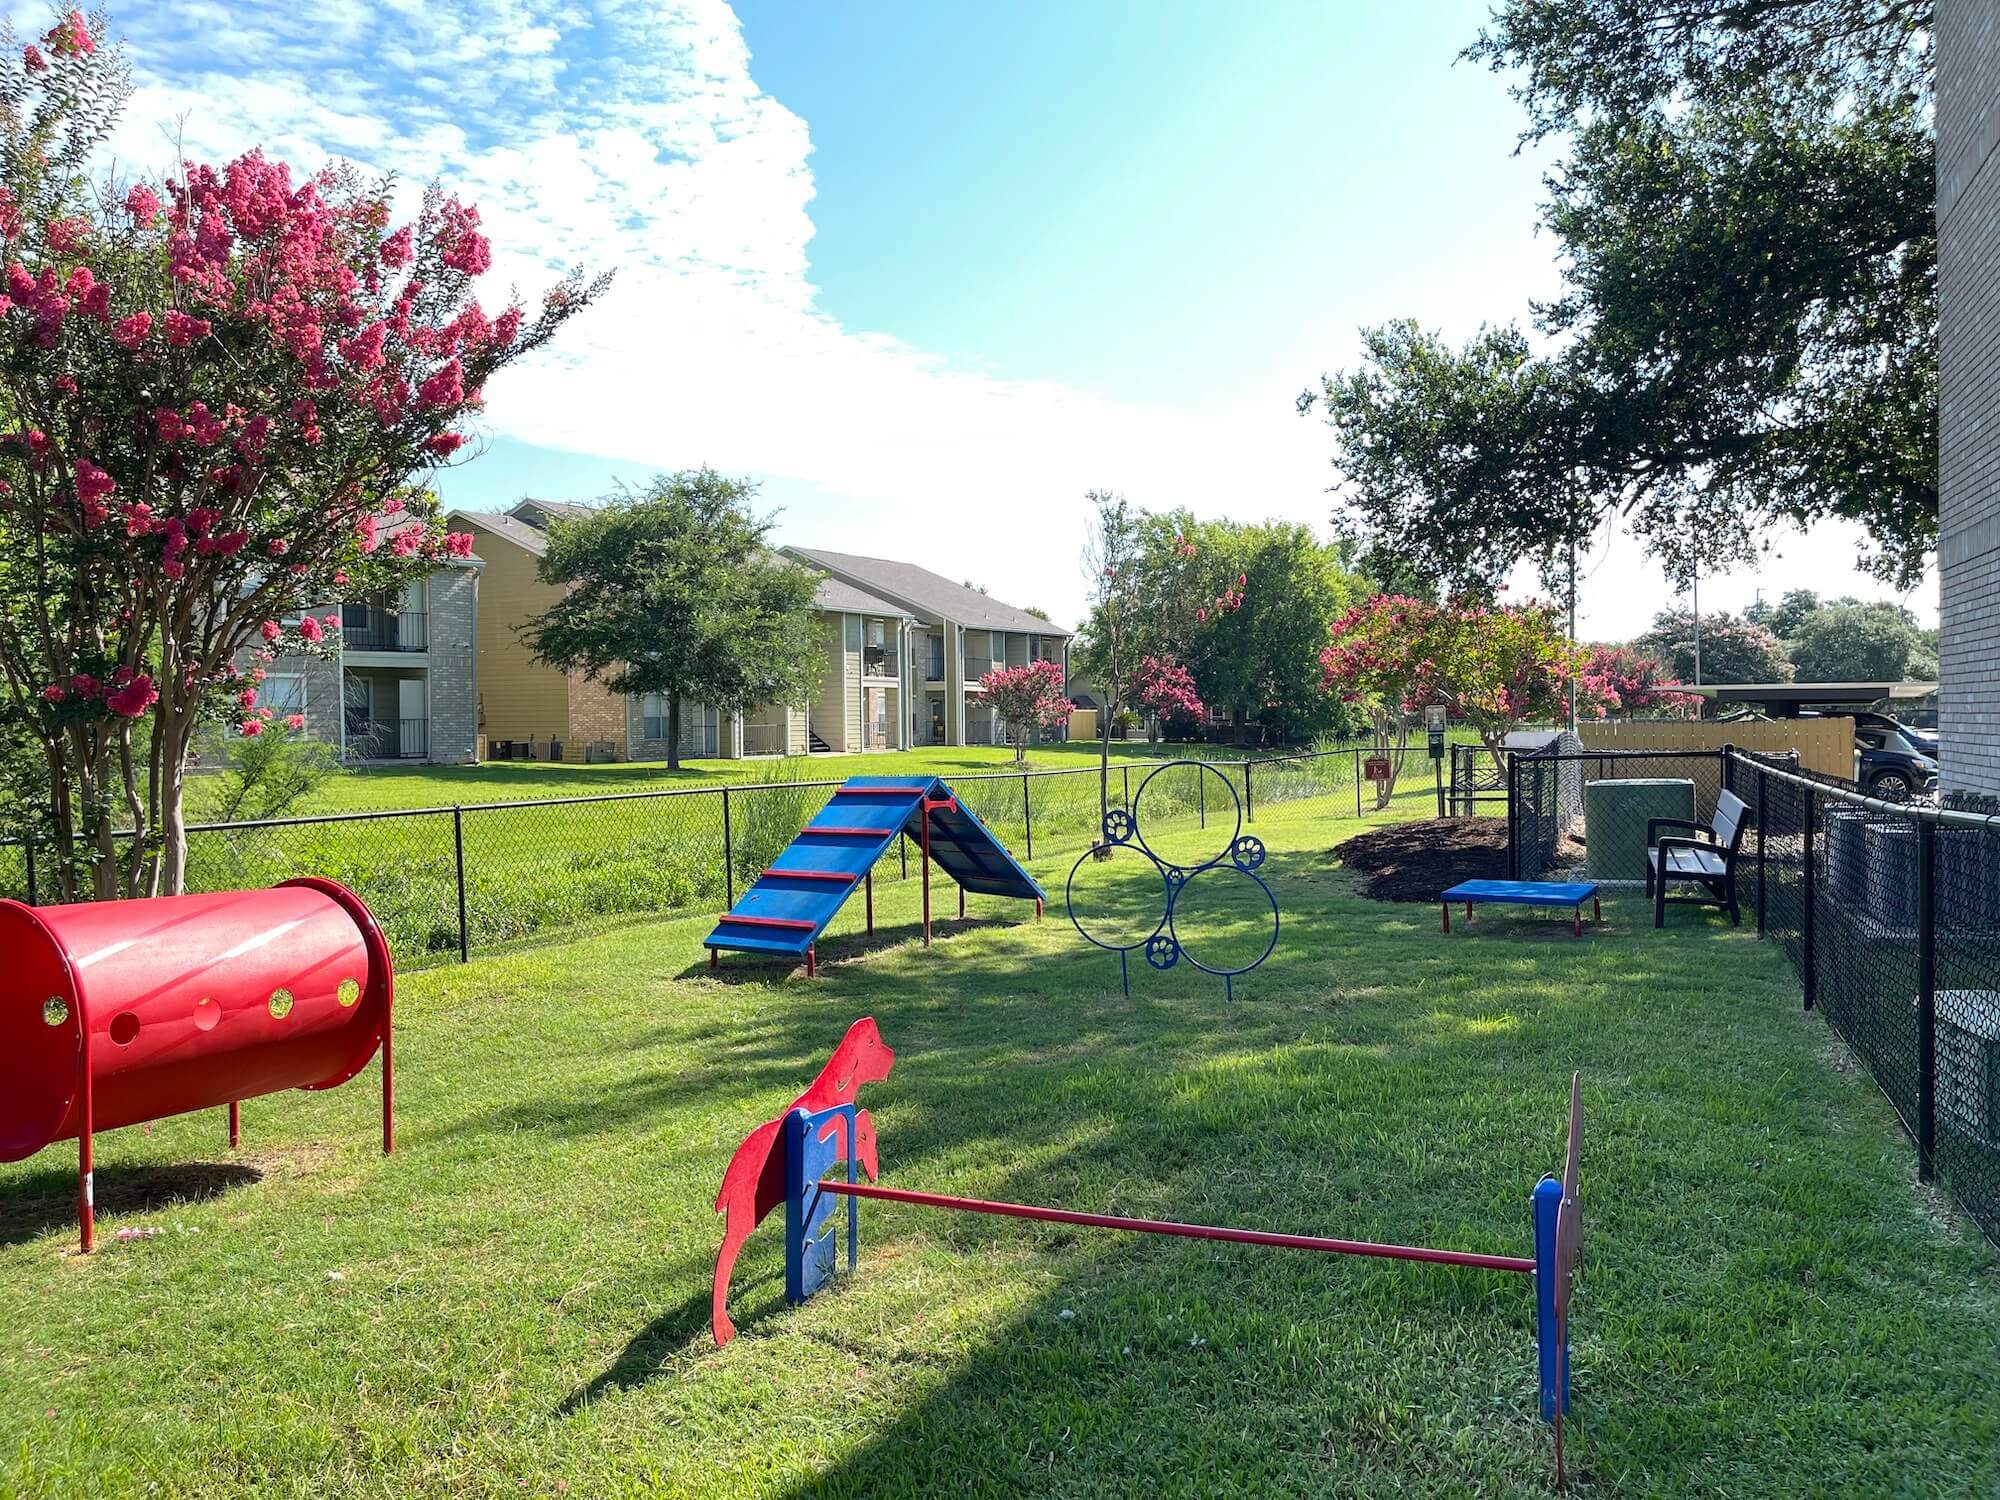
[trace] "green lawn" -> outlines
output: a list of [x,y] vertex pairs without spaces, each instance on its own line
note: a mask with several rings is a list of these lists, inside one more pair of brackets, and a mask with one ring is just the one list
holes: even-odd
[[[1575,1492],[1606,1495],[1976,1495],[2000,1492],[2000,1269],[1977,1237],[1912,1181],[1911,1151],[1880,1096],[1840,1054],[1771,946],[1691,908],[1655,934],[1638,899],[1617,899],[1583,942],[1552,915],[1482,910],[1470,931],[1438,934],[1435,908],[1368,904],[1324,852],[1356,826],[1312,804],[1259,815],[1286,921],[1278,953],[1224,1005],[1217,980],[1136,966],[1128,1000],[1111,957],[1084,947],[1056,907],[1039,927],[1016,904],[980,898],[927,952],[914,941],[915,886],[878,890],[879,937],[844,914],[816,982],[736,957],[711,978],[698,949],[706,919],[667,920],[410,976],[398,999],[399,1152],[373,1149],[374,1068],[342,1090],[251,1101],[242,1152],[226,1151],[220,1110],[99,1140],[102,1253],[74,1257],[68,1148],[0,1172],[0,1494],[321,1495],[1531,1495],[1547,1493],[1548,1433],[1536,1420],[1531,1294],[1519,1278],[864,1206],[862,1270],[796,1311],[782,1306],[779,1235],[767,1224],[738,1266],[736,1343],[718,1354],[706,1330],[716,1182],[734,1144],[802,1087],[852,1018],[871,1012],[899,1056],[893,1077],[868,1089],[887,1183],[1127,1213],[1525,1254],[1528,1188],[1557,1162],[1569,1071],[1584,1073],[1587,1267],[1575,1309]],[[1189,940],[1247,941],[1219,919]],[[156,1224],[160,1238],[118,1246],[112,1233]]]
[[[341,773],[329,781],[299,812],[322,812],[408,808],[509,800],[576,796],[810,778],[837,781],[856,775],[903,775],[930,772],[944,777],[1014,769],[1012,748],[936,746],[896,752],[815,756],[805,759],[689,760],[675,773],[658,762],[632,762],[592,766],[498,761],[472,766],[368,767]],[[1209,760],[1240,758],[1242,753],[1225,746],[1155,746],[1140,742],[1115,742],[1111,753],[1117,762],[1143,762],[1164,756],[1193,754]],[[1094,741],[1034,748],[1028,759],[1029,769],[1070,769],[1096,765],[1100,748]]]

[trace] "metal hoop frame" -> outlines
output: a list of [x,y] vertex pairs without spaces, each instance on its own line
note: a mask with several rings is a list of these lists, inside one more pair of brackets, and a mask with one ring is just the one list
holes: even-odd
[[[1081,937],[1099,949],[1119,953],[1123,991],[1129,995],[1129,954],[1142,950],[1149,966],[1162,970],[1170,969],[1182,958],[1200,972],[1225,979],[1225,997],[1233,1000],[1233,979],[1260,966],[1277,947],[1282,921],[1276,895],[1256,871],[1266,862],[1262,841],[1243,832],[1243,803],[1233,783],[1214,763],[1182,759],[1164,762],[1146,775],[1128,807],[1111,809],[1104,815],[1103,843],[1081,855],[1071,869],[1065,888],[1066,913]],[[1235,968],[1214,968],[1197,959],[1180,939],[1174,921],[1180,895],[1204,873],[1225,870],[1253,881],[1270,904],[1273,927],[1265,948],[1251,963]],[[1165,859],[1147,843],[1138,813],[1147,787],[1157,774],[1181,767],[1194,767],[1200,775],[1214,775],[1228,790],[1235,813],[1235,826],[1219,854],[1191,867]],[[1109,944],[1092,934],[1076,916],[1073,880],[1086,861],[1120,848],[1133,850],[1151,860],[1161,878],[1164,897],[1160,921],[1150,933],[1128,945]]]

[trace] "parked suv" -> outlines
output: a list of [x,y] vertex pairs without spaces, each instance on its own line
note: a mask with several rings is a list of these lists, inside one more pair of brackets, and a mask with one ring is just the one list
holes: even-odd
[[1855,736],[1857,756],[1857,778],[1871,794],[1890,800],[1904,800],[1934,792],[1938,779],[1938,764],[1933,754],[1923,753],[1906,728],[1856,720]]

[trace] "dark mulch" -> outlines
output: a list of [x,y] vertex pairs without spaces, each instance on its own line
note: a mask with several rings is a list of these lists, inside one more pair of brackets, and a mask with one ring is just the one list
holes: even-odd
[[[1364,875],[1362,893],[1373,900],[1434,903],[1442,891],[1462,881],[1476,879],[1507,879],[1505,818],[1472,817],[1395,824],[1361,833],[1330,851],[1346,867]],[[1581,845],[1571,840],[1556,852],[1559,865],[1581,854]]]

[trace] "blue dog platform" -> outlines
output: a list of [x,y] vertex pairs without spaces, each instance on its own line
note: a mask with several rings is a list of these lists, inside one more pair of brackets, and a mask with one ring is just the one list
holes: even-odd
[[1462,902],[1469,921],[1474,903],[1486,903],[1543,907],[1571,907],[1574,911],[1573,935],[1582,937],[1581,909],[1585,901],[1591,902],[1594,920],[1601,920],[1597,882],[1538,882],[1491,880],[1473,880],[1461,883],[1441,893],[1444,932],[1450,933],[1450,910],[1452,902]]

